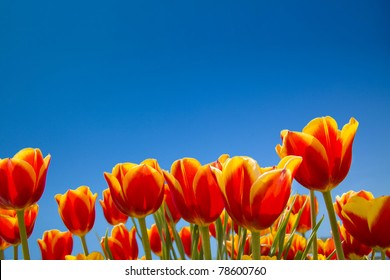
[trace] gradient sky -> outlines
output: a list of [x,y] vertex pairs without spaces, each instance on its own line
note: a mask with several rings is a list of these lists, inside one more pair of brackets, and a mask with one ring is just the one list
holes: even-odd
[[[360,122],[353,149],[353,162],[348,176],[333,192],[334,197],[350,190],[370,189],[375,196],[390,195],[388,177],[390,150],[386,148],[390,137],[390,24],[388,13],[390,6],[387,1],[150,1],[21,1],[2,0],[0,7],[0,158],[11,157],[23,147],[39,147],[44,155],[52,154],[45,192],[39,202],[40,210],[35,229],[29,241],[32,258],[41,258],[36,240],[48,229],[66,230],[58,214],[54,195],[86,184],[101,197],[103,189],[108,188],[102,172],[110,171],[115,164],[128,161],[138,163],[147,158],[156,158],[163,169],[169,169],[174,160],[184,157],[196,157],[202,164],[214,161],[220,154],[247,155],[256,159],[261,166],[275,165],[280,161],[273,148],[280,142],[280,130],[287,129],[300,131],[312,118],[329,115],[335,118],[341,128],[353,116]],[[96,226],[86,238],[91,251],[100,249],[96,235],[102,236],[109,227],[102,214],[101,206],[96,204]],[[326,222],[320,229],[320,235],[329,236],[330,228]],[[73,254],[81,252],[80,241],[75,238]],[[306,189],[294,183],[293,192],[307,193]],[[7,249],[5,257],[12,258],[12,249]],[[320,215],[324,214],[324,205],[320,203]]]

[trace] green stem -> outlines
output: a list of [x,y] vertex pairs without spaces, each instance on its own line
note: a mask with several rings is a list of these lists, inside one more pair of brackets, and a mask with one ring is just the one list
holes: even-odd
[[261,255],[260,248],[260,231],[252,231],[252,259],[255,260],[260,260],[260,253]]
[[24,209],[23,209],[16,210],[16,211],[18,222],[18,224],[22,246],[23,255],[25,260],[30,260],[30,255],[28,246],[27,235],[24,217]]
[[14,260],[18,260],[18,245],[13,245]]
[[381,259],[384,260],[386,259],[385,251],[383,248],[381,251]]
[[[315,199],[315,195],[314,190],[310,190],[310,204],[311,222],[311,228],[313,229],[316,225],[316,214]],[[317,233],[315,232],[313,232],[313,236],[314,242],[312,242],[313,260],[318,260],[318,256],[317,239]]]
[[323,195],[324,199],[327,209],[329,219],[332,231],[332,233],[336,249],[336,253],[339,260],[343,260],[345,259],[342,247],[341,240],[339,232],[336,218],[332,200],[331,191],[329,190],[330,191],[323,192]]
[[0,260],[5,260],[4,250],[0,250]]
[[146,260],[152,260],[150,244],[148,235],[147,230],[146,224],[145,217],[141,218],[138,218],[139,223],[141,231],[143,247],[144,248]]
[[211,256],[210,241],[209,227],[207,226],[200,226],[200,230],[202,241],[202,245],[204,253],[204,259],[207,260],[211,260]]
[[82,245],[84,252],[85,256],[88,256],[89,254],[89,253],[86,242],[85,235],[81,236],[80,237],[82,243]]
[[373,249],[372,250],[371,260],[375,260],[376,251],[377,250]]

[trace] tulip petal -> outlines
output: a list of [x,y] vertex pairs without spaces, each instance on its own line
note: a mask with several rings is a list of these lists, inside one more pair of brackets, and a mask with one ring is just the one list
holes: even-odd
[[390,196],[384,196],[375,199],[370,202],[372,202],[372,206],[369,213],[367,218],[368,226],[373,237],[375,237],[376,246],[382,248],[386,248],[390,247],[390,229],[389,225],[390,219]]

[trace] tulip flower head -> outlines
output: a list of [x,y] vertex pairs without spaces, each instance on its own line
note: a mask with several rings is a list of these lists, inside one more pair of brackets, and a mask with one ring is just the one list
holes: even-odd
[[94,224],[95,220],[95,204],[97,197],[97,193],[92,194],[89,187],[85,186],[81,186],[75,190],[69,190],[63,195],[59,194],[55,195],[55,200],[57,201],[59,213],[66,227],[75,235],[81,237],[86,235],[92,228]]
[[[114,226],[111,232],[111,236],[107,240],[109,249],[114,260],[136,260],[138,257],[138,245],[136,239],[136,230],[134,226],[129,232],[124,224],[119,224]],[[101,245],[104,251],[105,249],[105,236],[101,241]]]
[[164,175],[173,197],[175,204],[183,219],[189,222],[202,226],[207,226],[219,217],[224,207],[222,196],[215,176],[210,165],[201,165],[196,159],[190,158],[184,158],[174,162],[171,168],[171,172],[164,171]]
[[109,186],[112,198],[115,204],[121,212],[128,216],[136,218],[143,218],[150,214],[151,214],[158,210],[162,203],[164,198],[164,178],[161,170],[156,160],[152,159],[147,159],[140,164],[128,163],[122,163],[118,164],[113,168],[112,173],[105,172],[104,176]]
[[389,225],[390,217],[390,196],[383,196],[370,200],[357,196],[351,198],[342,208],[340,217],[346,230],[355,238],[362,243],[372,248],[377,248],[382,250],[390,247],[390,229]]
[[42,238],[37,241],[40,248],[41,253],[42,257],[42,260],[65,260],[65,256],[72,254],[73,244],[73,238],[71,232],[67,231],[68,232],[62,232],[58,230],[54,229],[54,230],[45,231]]
[[226,210],[235,223],[252,231],[258,231],[270,227],[280,215],[286,206],[291,192],[291,185],[295,172],[302,160],[300,157],[290,156],[283,158],[276,167],[260,168],[256,161],[249,157],[238,156],[227,159],[224,163],[222,172],[214,168],[222,192]]
[[[15,210],[0,209],[0,237],[9,243],[13,245],[17,245],[21,243],[19,228],[17,219],[17,215]],[[38,208],[39,210],[38,204],[34,204],[25,209],[24,216],[27,234],[27,238],[32,234],[35,224],[36,219],[38,214]]]
[[372,193],[364,190],[357,192],[351,190],[341,195],[343,196],[339,197],[341,196],[336,196],[335,202],[333,204],[336,214],[341,218],[341,211],[344,205],[349,202],[350,199],[355,196],[361,197],[367,200],[371,200],[375,198],[374,197]]
[[103,210],[103,212],[104,216],[108,223],[114,226],[121,223],[126,223],[128,219],[128,216],[124,214],[117,208],[112,199],[111,194],[109,189],[105,189],[103,192],[103,200],[99,200],[99,202]]
[[288,155],[302,156],[303,160],[296,174],[295,178],[300,184],[309,189],[324,192],[328,191],[336,187],[346,176],[350,168],[352,157],[352,145],[358,126],[358,122],[353,118],[339,131],[336,121],[332,118],[328,116],[314,119],[300,132],[296,132],[285,130],[281,131],[282,145],[276,145],[277,154],[282,158]]
[[16,210],[24,209],[36,203],[42,197],[46,182],[46,176],[51,157],[49,154],[44,159],[41,152],[39,149],[25,148],[20,151],[11,158],[0,159],[0,208]]

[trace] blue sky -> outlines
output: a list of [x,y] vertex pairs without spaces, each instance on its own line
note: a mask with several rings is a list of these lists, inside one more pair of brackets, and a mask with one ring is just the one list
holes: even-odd
[[[281,129],[300,130],[313,118],[328,115],[333,116],[341,128],[353,115],[360,123],[354,145],[353,161],[349,175],[333,192],[334,196],[350,190],[368,189],[376,195],[389,195],[388,170],[389,151],[386,147],[389,138],[390,100],[390,24],[388,19],[389,3],[385,1],[273,1],[61,1],[19,2],[4,0],[0,2],[0,135],[0,158],[10,157],[24,147],[37,147],[52,157],[45,191],[39,203],[40,211],[34,232],[29,240],[32,258],[41,258],[36,240],[48,229],[66,230],[57,212],[54,195],[85,184],[100,195],[107,185],[102,174],[120,162],[140,162],[146,158],[156,158],[163,169],[169,169],[174,160],[184,157],[195,157],[203,163],[214,161],[220,154],[248,155],[256,159],[261,166],[276,165],[279,159],[274,149],[280,140]],[[102,236],[108,226],[97,203],[96,225],[86,238],[91,250],[99,249],[95,233]],[[73,253],[81,252],[80,241],[75,239]],[[320,231],[323,236],[329,235],[329,226],[325,223]],[[305,189],[294,182],[294,191],[306,193]],[[5,252],[7,257],[12,257],[11,249]]]

